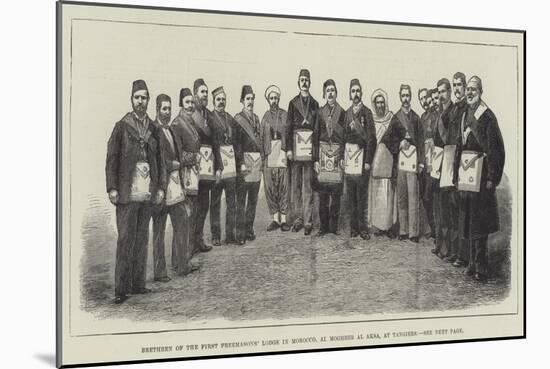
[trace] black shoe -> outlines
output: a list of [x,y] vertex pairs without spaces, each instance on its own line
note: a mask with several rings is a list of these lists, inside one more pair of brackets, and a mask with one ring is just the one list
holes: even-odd
[[457,260],[456,256],[451,255],[446,257],[445,257],[444,261],[451,263],[453,263]]
[[338,229],[334,230],[333,229],[332,233],[338,236],[342,234],[341,233]]
[[369,240],[371,238],[369,233],[366,231],[364,231],[360,233],[360,237],[365,240]]
[[114,304],[120,304],[127,300],[128,298],[128,296],[126,295],[117,295],[114,300]]
[[354,238],[358,236],[360,234],[356,231],[351,231],[350,236],[352,238]]
[[483,274],[479,273],[475,273],[473,279],[476,281],[484,283],[487,281],[487,277]]
[[310,225],[306,225],[304,228],[304,235],[308,236],[309,235],[311,234],[313,227]]
[[408,235],[402,235],[400,234],[398,238],[400,241],[407,240],[409,238]]
[[183,272],[179,273],[179,276],[185,276],[194,272],[200,270],[200,266],[195,264],[189,263],[188,268],[186,268]]
[[247,232],[246,236],[246,240],[249,241],[254,241],[256,239],[256,235],[252,232]]
[[473,276],[475,274],[474,270],[468,267],[468,268],[465,269],[463,273],[465,274],[463,275],[469,276]]
[[435,241],[436,236],[435,232],[433,232],[429,234],[428,238],[434,239]]
[[290,230],[290,226],[285,222],[283,222],[280,227],[281,229],[281,231],[286,232]]
[[239,246],[240,244],[241,246],[245,244],[246,241],[244,239],[240,239],[237,241]]
[[279,223],[274,220],[268,225],[267,230],[268,232],[273,231],[279,228],[280,227]]
[[295,222],[293,225],[292,230],[293,232],[297,232],[301,230],[303,227],[304,226],[302,222]]
[[132,289],[131,295],[132,294],[147,294],[152,292],[152,290],[148,288],[142,287],[143,288]]
[[315,237],[322,237],[328,233],[323,230],[319,230],[315,235]]
[[438,254],[439,256],[439,249],[437,248],[432,248],[431,251],[433,254],[437,256]]
[[163,276],[163,277],[154,278],[154,281],[157,282],[168,282],[172,279],[171,278],[167,276]]
[[202,241],[196,246],[197,252],[208,252],[212,250],[212,246],[205,244],[204,241]]
[[413,236],[415,237],[411,237],[410,240],[415,243],[419,243],[419,237],[417,236]]
[[452,266],[453,265],[455,267],[462,267],[466,265],[466,263],[462,260],[458,258],[453,262]]
[[389,239],[395,239],[396,237],[395,233],[393,231],[389,230],[387,232],[386,230],[386,235],[387,235]]
[[239,242],[234,238],[226,238],[224,242],[226,243],[224,244],[236,244]]
[[214,246],[221,246],[221,244],[220,239],[216,238],[212,240],[213,247]]

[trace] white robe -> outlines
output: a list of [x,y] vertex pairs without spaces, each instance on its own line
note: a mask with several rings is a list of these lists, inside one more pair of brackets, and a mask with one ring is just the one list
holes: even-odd
[[[374,227],[379,230],[384,231],[390,230],[391,226],[397,222],[397,205],[394,186],[389,178],[372,178],[371,176],[368,191],[368,222],[370,227]],[[384,122],[375,122],[377,144],[379,144],[389,125],[391,117]]]

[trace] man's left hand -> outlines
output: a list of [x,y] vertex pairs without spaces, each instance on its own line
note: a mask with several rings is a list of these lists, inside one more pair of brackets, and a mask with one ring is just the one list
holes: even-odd
[[366,163],[364,165],[364,169],[365,171],[369,171],[371,167],[370,164]]
[[486,188],[489,190],[493,190],[495,187],[494,183],[492,181],[488,180],[486,184]]
[[215,177],[216,175],[216,183],[220,183],[221,179],[222,171],[218,169],[216,172]]
[[157,204],[161,204],[164,199],[165,195],[164,191],[162,190],[158,190],[155,202]]

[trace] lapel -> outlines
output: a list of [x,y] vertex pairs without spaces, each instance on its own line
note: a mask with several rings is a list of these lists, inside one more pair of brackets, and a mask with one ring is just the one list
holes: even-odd
[[396,115],[401,123],[405,128],[409,134],[410,135],[414,134],[413,133],[412,126],[410,120],[404,113],[402,109],[400,109]]
[[488,108],[486,104],[482,100],[474,113],[474,120],[468,129],[464,130],[464,126],[467,115],[467,110],[463,113],[462,124],[461,126],[463,134],[462,133],[463,139],[463,143],[465,144],[470,133],[474,134],[479,143],[480,141],[479,137],[480,119]]
[[[312,126],[312,122],[309,122],[308,117],[312,101],[312,96],[310,95],[308,99],[308,104],[302,108],[302,105],[301,96],[299,93],[292,101],[292,102],[296,109],[301,115],[303,120],[308,120],[309,123],[308,126]],[[303,122],[299,124],[303,127]]]
[[226,137],[228,141],[231,141],[232,137],[232,132],[231,128],[229,124],[229,114],[224,111],[222,117],[220,113],[214,110],[212,114],[216,120],[221,128],[223,129],[224,137],[224,142]]
[[364,118],[364,115],[363,115],[365,107],[363,105],[359,110],[357,115],[356,117],[353,113],[353,106],[351,106],[348,110],[348,119],[347,119],[350,123],[354,120],[354,124],[352,130],[356,132],[362,139],[366,144],[367,140],[367,135],[366,130],[362,123],[367,123],[365,122],[361,122],[361,118]]
[[[336,133],[338,137],[343,137],[343,127],[339,124],[341,114],[344,112],[340,105],[336,101],[334,109],[332,113],[332,119],[330,116],[330,108],[328,103],[322,108],[321,113],[323,117],[324,122],[326,123],[326,128],[330,139]],[[331,122],[332,130],[328,127]]]
[[[237,122],[247,134],[256,145],[258,150],[260,150],[261,146],[258,140],[258,139],[254,133],[254,130],[250,123],[249,119],[246,114],[247,113],[241,112],[236,115],[237,119],[236,120]],[[254,115],[253,116],[254,121],[256,119]]]
[[191,116],[186,116],[182,109],[180,112],[180,116],[179,116],[183,123],[181,126],[186,131],[188,136],[191,137],[193,142],[199,142],[200,137],[195,125],[194,121]]
[[[211,134],[211,130],[207,124],[207,118],[203,117],[201,109],[197,109],[193,112],[192,116],[196,131],[197,130],[203,131],[201,132],[209,138]],[[206,115],[208,118],[208,112],[206,108],[204,108],[205,113],[206,111]]]
[[[132,112],[125,114],[122,120],[126,124],[128,128],[128,132],[133,136],[139,141],[142,137],[140,137],[139,129],[135,118]],[[143,139],[147,143],[151,138],[153,122],[152,122],[146,113],[144,120],[146,128],[145,129],[145,133]]]

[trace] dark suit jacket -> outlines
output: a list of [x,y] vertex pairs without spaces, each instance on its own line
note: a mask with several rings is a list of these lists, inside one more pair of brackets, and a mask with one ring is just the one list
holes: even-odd
[[174,119],[171,124],[171,128],[179,155],[179,159],[181,167],[188,166],[192,166],[197,164],[197,158],[196,154],[200,152],[200,135],[196,130],[191,116],[187,115],[181,110],[179,114]]
[[[394,170],[393,172],[394,178],[397,174],[397,169],[398,157],[400,150],[400,144],[405,138],[412,145],[416,146],[417,154],[417,161],[418,165],[423,164],[425,159],[424,136],[421,122],[419,117],[411,108],[408,120],[402,110],[400,110],[394,115],[390,123],[386,132],[382,138],[381,143],[384,143],[388,149],[394,156]],[[405,116],[405,122],[402,122],[403,116]],[[409,137],[406,138],[408,132]]]
[[192,116],[196,131],[199,133],[201,145],[211,145],[214,158],[214,171],[223,170],[223,165],[219,149],[221,136],[218,124],[215,122],[211,112],[207,109],[197,108],[192,115]]
[[[319,104],[311,95],[308,97],[309,103],[302,107],[301,95],[296,95],[289,103],[287,115],[287,130],[284,148],[285,151],[293,151],[294,139],[294,131],[298,129],[305,129],[313,131],[316,125],[316,121],[318,118]],[[305,119],[308,123],[303,124]]]
[[259,152],[263,161],[265,159],[264,140],[262,137],[262,131],[259,118],[255,113],[253,118],[258,125],[257,133],[255,132],[250,119],[245,112],[240,112],[234,116],[237,124],[236,134],[235,155],[237,170],[240,171],[241,164],[244,164],[244,152]]
[[[339,156],[341,160],[343,157],[345,141],[345,117],[346,113],[340,105],[336,103],[332,112],[332,118],[328,118],[331,113],[329,105],[325,104],[319,111],[316,129],[314,130],[313,141],[313,161],[318,161],[320,157],[320,141],[335,143],[340,145]],[[332,124],[333,128],[330,136],[329,133],[329,119],[332,119]]]
[[106,188],[108,193],[112,190],[117,190],[119,194],[119,203],[125,204],[130,202],[130,195],[133,176],[137,162],[144,159],[149,163],[150,171],[150,192],[153,198],[159,189],[166,189],[166,176],[159,175],[162,170],[158,143],[154,135],[155,128],[152,120],[147,115],[145,119],[148,123],[147,131],[144,137],[144,141],[145,158],[142,157],[142,150],[140,144],[140,139],[137,127],[137,122],[133,112],[129,112],[120,121],[116,123],[108,142],[106,162]]
[[377,142],[376,135],[376,129],[374,125],[373,115],[371,110],[363,104],[355,115],[351,106],[345,113],[345,142],[348,143],[358,144],[364,151],[363,157],[364,161],[363,166],[363,172],[365,163],[370,164],[372,163],[376,149]]

